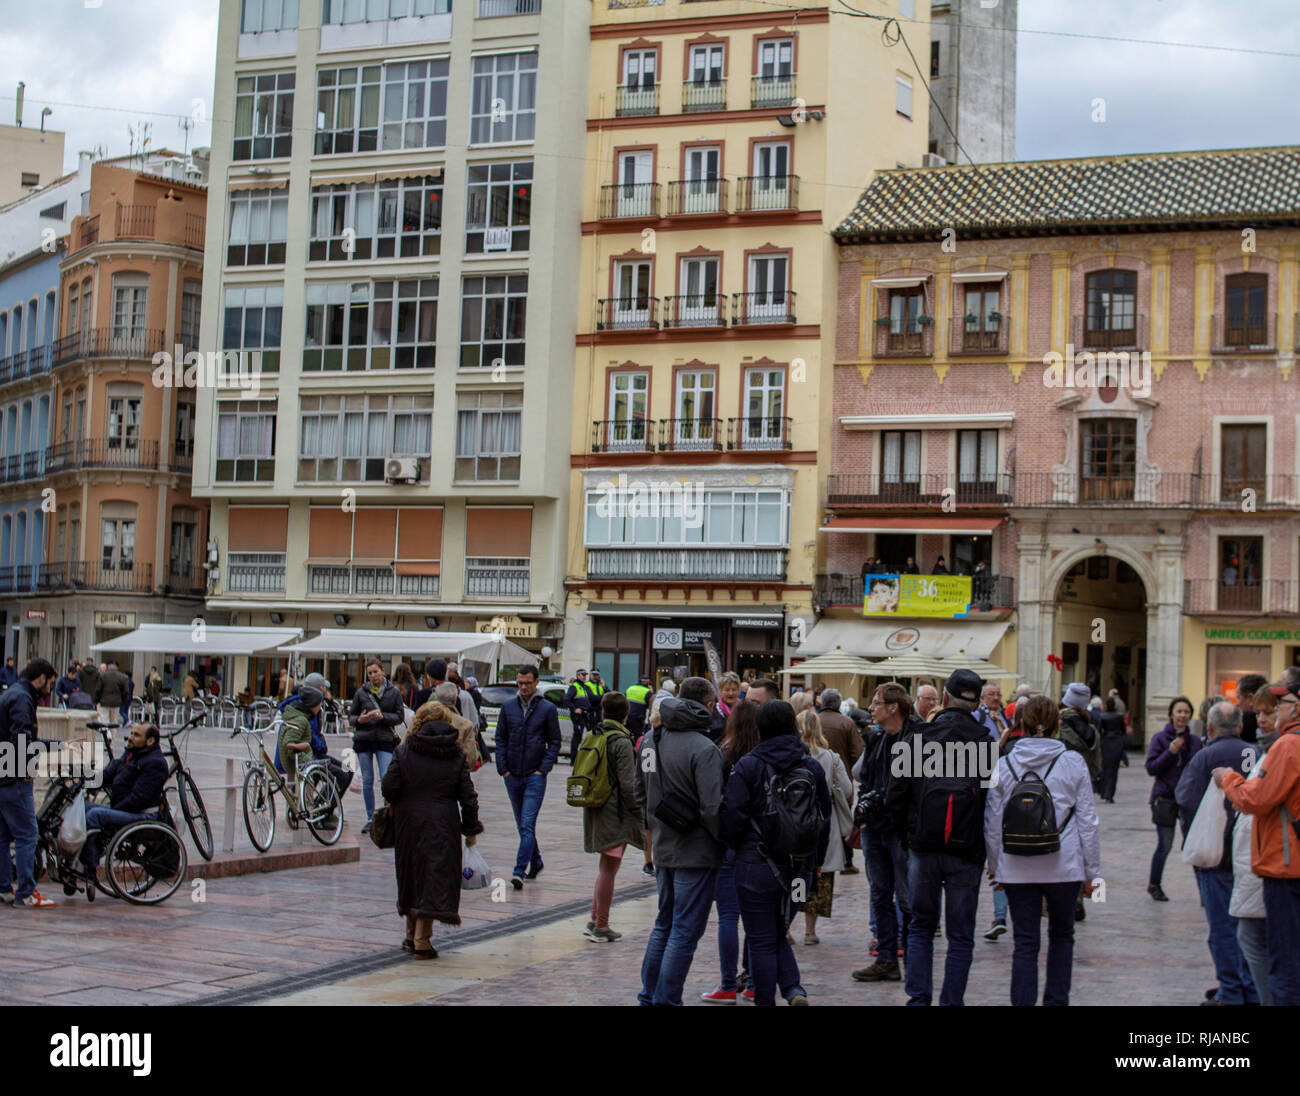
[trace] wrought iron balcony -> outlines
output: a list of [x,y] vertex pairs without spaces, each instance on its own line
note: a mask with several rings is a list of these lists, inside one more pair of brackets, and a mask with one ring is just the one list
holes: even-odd
[[792,73],[784,75],[755,76],[751,78],[751,107],[756,108],[776,107],[795,108],[796,76]]
[[1072,318],[1072,341],[1078,350],[1129,350],[1145,348],[1147,344],[1147,314],[1135,314],[1124,318],[1112,318],[1108,322],[1099,317],[1076,315]]
[[683,84],[682,113],[709,111],[718,111],[727,109],[726,79],[703,81],[688,81]]
[[662,451],[723,451],[722,420],[710,418],[671,418],[659,420],[658,449]]
[[529,596],[530,582],[530,561],[526,559],[467,557],[465,571],[465,597],[470,598],[496,598],[525,599]]
[[158,441],[114,437],[82,439],[55,444],[47,449],[45,465],[47,473],[53,473],[85,468],[94,468],[153,471],[159,468],[159,445]]
[[641,418],[605,420],[594,421],[592,425],[591,451],[595,453],[604,452],[650,452],[653,447],[652,437],[654,429],[654,421]]
[[748,416],[728,419],[728,450],[788,450],[792,448],[791,434],[792,418],[779,416]]
[[963,316],[956,316],[952,318],[949,353],[953,355],[972,355],[1003,354],[1008,352],[1009,340],[1009,324],[998,320],[970,320]]
[[667,184],[666,216],[727,213],[728,180],[721,178],[672,181]]
[[659,219],[659,184],[650,182],[637,183],[624,183],[602,186],[599,214],[601,220],[620,219]]
[[667,297],[663,298],[662,325],[665,329],[674,328],[720,328],[726,326],[726,297],[714,291]]
[[658,329],[658,302],[657,298],[614,298],[597,300],[596,331],[653,330]]
[[778,291],[766,291],[732,294],[733,307],[732,326],[785,325],[796,324],[795,307],[796,294],[791,290]]
[[95,328],[73,333],[58,339],[54,345],[53,365],[57,367],[74,361],[101,358],[151,361],[154,354],[163,350],[164,333],[160,330],[139,330],[128,332],[110,328]]
[[615,113],[617,117],[650,116],[659,114],[659,84],[649,86],[639,85],[621,85],[616,88],[616,100]]
[[799,208],[799,176],[787,175],[740,176],[737,180],[736,213],[795,211]]
[[1291,579],[1268,579],[1261,582],[1225,584],[1221,579],[1184,579],[1183,612],[1189,614],[1218,613],[1271,615],[1277,616],[1297,614],[1297,597],[1300,592],[1300,583]]
[[1277,347],[1277,335],[1276,312],[1264,315],[1218,314],[1211,316],[1211,350],[1216,353],[1276,351]]
[[[931,356],[933,352],[933,323],[894,324],[892,321],[883,323],[878,320],[876,324],[874,351],[875,357],[910,357]],[[888,321],[889,317],[880,318]]]
[[136,563],[124,568],[121,563],[111,568],[98,563],[74,561],[67,563],[47,563],[42,566],[37,585],[42,592],[60,592],[84,590],[109,591],[127,593],[153,593],[152,563]]
[[[1012,502],[1013,477],[1008,473],[1002,473],[990,480],[955,480],[947,473],[900,472],[890,473],[839,473],[829,475],[827,505],[833,507],[878,507],[889,508],[920,505],[928,506],[941,505],[945,499],[951,499],[961,506],[980,507],[1005,507]],[[951,488],[954,494],[945,494]]]
[[1247,498],[1256,510],[1279,510],[1300,509],[1297,478],[1286,474],[1243,478],[1171,472],[1138,472],[1110,477],[1084,476],[1076,472],[1054,473],[1028,473],[1017,476],[1014,504],[1018,506],[1074,506],[1082,503],[1110,507],[1140,507],[1222,509],[1239,510]]

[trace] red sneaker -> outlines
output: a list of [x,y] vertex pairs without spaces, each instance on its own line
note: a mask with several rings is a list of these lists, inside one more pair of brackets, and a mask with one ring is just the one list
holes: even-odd
[[26,898],[15,903],[17,907],[36,908],[53,908],[59,904],[55,901],[43,898],[38,891],[34,891],[31,895]]
[[725,991],[719,987],[708,993],[701,993],[701,1000],[707,1003],[735,1004],[737,1000],[737,993],[734,991]]
[[876,956],[878,951],[878,939],[872,939],[869,950],[870,955]]
[[754,992],[753,988],[746,988],[741,995],[745,1000],[753,1002],[754,998]]

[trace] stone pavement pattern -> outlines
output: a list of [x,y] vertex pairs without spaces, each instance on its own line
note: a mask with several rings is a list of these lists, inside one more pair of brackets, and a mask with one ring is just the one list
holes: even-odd
[[[596,859],[581,852],[581,813],[562,802],[566,764],[553,773],[538,827],[546,868],[539,880],[495,903],[487,889],[463,894],[459,929],[439,925],[434,938],[443,956],[430,964],[402,957],[391,855],[361,838],[361,862],[207,881],[203,892],[183,889],[159,908],[132,907],[101,895],[92,906],[79,895],[50,911],[0,911],[0,975],[9,1003],[154,1004],[193,1002],[266,988],[273,1003],[634,1004],[641,959],[656,907],[634,849],[620,873],[611,922],[625,937],[612,945],[583,939]],[[1172,855],[1164,877],[1170,903],[1153,904],[1144,891],[1154,836],[1145,802],[1150,783],[1136,754],[1131,768],[1121,771],[1117,805],[1100,804],[1106,902],[1089,904],[1089,917],[1077,931],[1072,1004],[1195,1004],[1214,980],[1191,869]],[[867,879],[861,874],[837,877],[834,918],[819,922],[820,945],[802,945],[802,916],[795,923],[796,952],[804,984],[814,1004],[900,1004],[905,998],[900,984],[858,985],[848,972],[868,962]],[[478,845],[495,871],[509,875],[517,842],[502,783],[490,766],[475,774],[486,832]],[[967,1004],[1006,1004],[1008,999],[1010,937],[991,944],[977,936]],[[688,1005],[717,983],[716,923],[711,920],[687,983]],[[222,780],[221,760],[195,758],[204,790]],[[348,792],[346,810],[353,841],[362,813],[360,795]],[[992,902],[987,891],[981,896],[978,933],[987,928]],[[935,971],[941,979],[944,940],[936,940]],[[211,734],[195,750],[221,752]]]

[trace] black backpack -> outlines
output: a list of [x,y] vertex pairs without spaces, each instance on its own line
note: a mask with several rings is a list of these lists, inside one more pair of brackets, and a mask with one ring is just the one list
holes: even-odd
[[980,780],[977,775],[972,777],[922,777],[916,827],[910,846],[918,851],[946,853],[965,859],[983,851],[983,806],[980,794]]
[[784,772],[776,772],[766,765],[767,773],[764,785],[765,795],[763,810],[757,821],[763,851],[769,858],[788,863],[807,860],[816,855],[821,834],[828,821],[819,804],[815,776],[805,764],[798,764]]
[[1061,850],[1060,835],[1073,817],[1074,811],[1072,807],[1065,821],[1058,828],[1054,800],[1046,784],[1046,778],[1066,751],[1062,750],[1053,760],[1041,777],[1031,770],[1026,769],[1023,775],[1018,775],[1011,764],[1010,755],[1005,760],[1015,783],[1005,804],[1002,822],[1002,849],[1007,855],[1034,856],[1055,854]]

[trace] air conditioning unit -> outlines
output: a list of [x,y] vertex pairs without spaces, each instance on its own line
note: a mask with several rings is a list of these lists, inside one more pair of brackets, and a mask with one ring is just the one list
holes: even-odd
[[927,167],[939,167],[946,166],[947,162],[944,157],[936,153],[924,153],[922,159],[922,166]]
[[420,463],[418,458],[410,457],[389,457],[386,462],[385,480],[390,483],[418,483],[420,476]]

